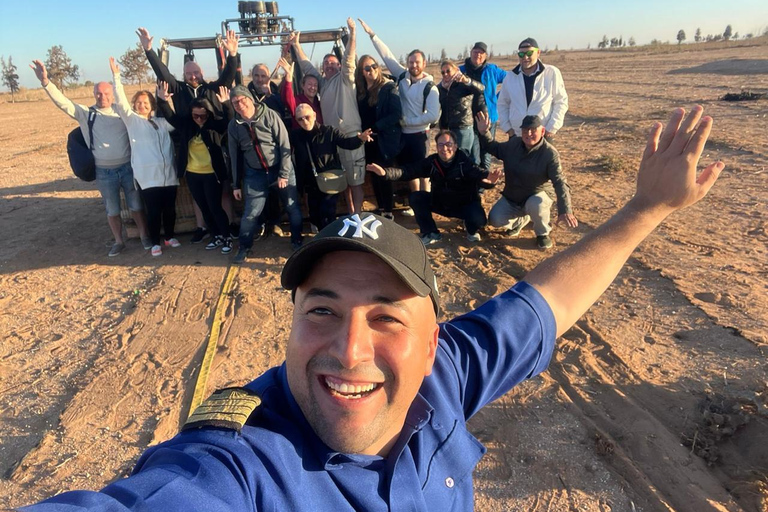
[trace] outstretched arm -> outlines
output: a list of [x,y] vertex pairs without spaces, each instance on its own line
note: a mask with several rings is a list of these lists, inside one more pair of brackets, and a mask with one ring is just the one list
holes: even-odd
[[356,26],[353,18],[349,17],[347,20],[347,24],[349,32],[348,40],[342,62],[342,76],[347,84],[351,87],[354,86],[355,80],[356,58]]
[[55,105],[71,117],[79,121],[86,121],[88,114],[88,108],[82,105],[76,104],[70,100],[49,80],[46,68],[40,60],[33,60],[30,67],[35,73],[42,86]]
[[712,126],[712,118],[702,116],[703,108],[697,105],[686,118],[684,109],[675,109],[664,131],[661,123],[656,123],[651,130],[638,173],[636,194],[625,206],[605,223],[569,248],[543,262],[525,277],[525,281],[534,286],[544,297],[550,306],[556,319],[558,336],[565,332],[600,296],[614,279],[635,248],[669,215],[696,202],[705,196],[717,179],[724,166],[722,162],[714,162],[697,175],[697,165]]
[[404,72],[408,70],[398,62],[397,59],[384,42],[377,37],[375,33],[362,19],[358,18],[363,29],[371,38],[373,44],[389,71],[393,76],[398,77]]

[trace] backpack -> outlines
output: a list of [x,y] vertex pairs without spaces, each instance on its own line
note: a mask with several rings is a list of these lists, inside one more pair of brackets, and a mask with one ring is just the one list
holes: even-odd
[[83,181],[90,182],[96,180],[95,165],[95,161],[91,148],[93,144],[93,127],[96,116],[96,112],[94,108],[89,108],[88,128],[90,144],[86,144],[82,131],[79,127],[74,129],[68,134],[66,147],[70,165],[75,175]]
[[[429,81],[426,85],[423,90],[423,99],[422,112],[426,112],[427,108],[426,105],[428,97],[432,89],[437,87],[433,81]],[[397,77],[396,82],[397,86],[406,77],[407,71],[404,71]],[[435,127],[437,123],[430,123],[429,127],[430,129]],[[438,114],[438,119],[440,117]]]

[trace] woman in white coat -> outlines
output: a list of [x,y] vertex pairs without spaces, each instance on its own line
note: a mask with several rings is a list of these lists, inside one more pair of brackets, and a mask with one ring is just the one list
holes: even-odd
[[177,247],[181,245],[174,236],[174,227],[176,219],[175,205],[177,190],[179,183],[174,163],[173,147],[169,132],[175,129],[166,120],[155,116],[156,106],[155,97],[148,91],[138,91],[129,103],[120,79],[120,71],[115,59],[110,57],[110,65],[113,75],[116,105],[116,110],[126,126],[131,146],[131,164],[135,180],[140,188],[140,192],[145,205],[149,235],[153,246],[151,250],[152,257],[162,255],[161,238],[160,234],[162,225],[165,238],[163,242],[166,247]]

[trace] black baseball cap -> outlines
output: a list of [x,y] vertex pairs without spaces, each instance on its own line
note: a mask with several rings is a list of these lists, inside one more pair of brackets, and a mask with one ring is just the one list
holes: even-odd
[[529,37],[525,39],[518,45],[518,49],[519,48],[529,47],[540,48],[538,44],[534,38]]
[[538,115],[529,115],[524,117],[521,124],[521,128],[537,128],[542,126],[542,122]]
[[326,254],[337,251],[357,251],[368,252],[378,257],[393,269],[407,286],[417,295],[431,298],[436,316],[439,315],[439,297],[436,280],[425,247],[416,235],[393,221],[371,213],[366,212],[339,218],[320,231],[312,240],[305,244],[288,259],[281,274],[281,283],[284,288],[293,291],[307,278],[316,263]]
[[476,42],[473,47],[472,50],[478,49],[485,53],[487,53],[487,45],[483,42]]

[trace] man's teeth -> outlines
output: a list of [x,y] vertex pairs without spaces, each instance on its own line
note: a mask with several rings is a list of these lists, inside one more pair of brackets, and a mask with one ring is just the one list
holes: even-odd
[[331,390],[344,395],[351,395],[359,398],[363,393],[367,393],[372,391],[376,388],[377,384],[373,383],[362,385],[352,385],[345,383],[338,384],[333,382],[328,379],[325,379],[325,383]]

